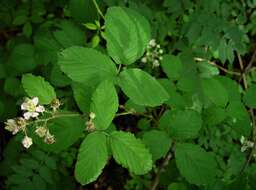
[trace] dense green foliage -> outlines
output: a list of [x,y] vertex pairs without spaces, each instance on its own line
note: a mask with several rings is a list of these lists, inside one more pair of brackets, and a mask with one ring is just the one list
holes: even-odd
[[255,121],[256,97],[256,71],[254,65],[256,61],[255,37],[256,33],[256,0],[145,0],[141,1],[125,0],[0,0],[0,121],[3,125],[0,130],[1,136],[0,189],[17,190],[43,190],[114,189],[139,190],[149,189],[188,190],[256,190],[256,125]]

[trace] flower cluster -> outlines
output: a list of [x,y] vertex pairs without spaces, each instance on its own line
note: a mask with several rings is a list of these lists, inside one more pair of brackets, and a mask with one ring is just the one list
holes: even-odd
[[[21,105],[21,109],[23,112],[23,117],[19,117],[12,119],[8,119],[5,123],[5,129],[12,133],[14,135],[18,133],[19,132],[23,132],[25,136],[24,137],[22,141],[22,143],[25,148],[29,148],[33,143],[33,142],[32,138],[28,136],[27,130],[27,126],[31,125],[32,124],[37,124],[36,130],[34,131],[39,137],[44,138],[44,142],[48,144],[51,144],[55,142],[55,137],[51,134],[50,134],[49,130],[46,125],[47,123],[47,119],[39,119],[39,116],[43,114],[43,113],[47,111],[44,106],[39,104],[39,99],[38,97],[37,97],[30,98],[25,98],[24,102]],[[51,107],[54,113],[59,107],[60,105],[59,99],[55,99],[51,104]],[[43,123],[43,126],[40,126],[40,123]]]
[[153,68],[155,67],[159,67],[160,63],[160,62],[163,58],[162,56],[164,51],[161,48],[160,44],[157,44],[155,39],[151,39],[147,47],[147,48],[146,52],[144,56],[141,60],[142,63],[151,63]]

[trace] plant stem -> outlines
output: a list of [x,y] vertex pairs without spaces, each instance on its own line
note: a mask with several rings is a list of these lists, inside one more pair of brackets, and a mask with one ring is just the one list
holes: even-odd
[[238,58],[240,67],[241,68],[242,78],[245,90],[246,88],[247,90],[248,86],[245,73],[244,72],[244,65],[241,57],[240,54],[237,53]]
[[245,69],[245,73],[249,72],[249,71],[253,64],[256,58],[256,48],[255,50],[249,62],[249,63]]
[[105,20],[105,18],[97,3],[96,0],[93,0],[93,2],[96,8],[99,15]]
[[164,169],[168,164],[172,157],[171,151],[170,153],[168,153],[161,165],[157,172],[152,184],[151,188],[149,189],[152,190],[156,190],[157,186],[158,186],[161,172],[165,170]]
[[193,58],[195,59],[193,60],[198,61],[200,62],[205,61],[211,65],[216,67],[224,72],[232,75],[241,76],[241,74],[239,72],[231,71],[219,65],[214,62],[198,57]]
[[[253,154],[256,147],[256,128],[255,117],[254,112],[252,108],[250,108],[249,111],[251,118],[252,122],[253,132],[252,137],[254,144],[249,155],[248,160],[247,158],[246,162],[242,168],[240,172],[240,176],[243,173],[249,164],[252,158],[253,158]],[[244,66],[243,61],[240,55],[241,54],[237,54],[238,56],[239,64],[242,72],[242,76],[244,88],[246,91],[248,88],[248,86],[245,74],[246,68],[244,71]]]
[[52,115],[51,117],[44,119],[40,119],[33,121],[32,121],[27,124],[38,123],[44,122],[46,123],[51,120],[58,118],[64,117],[68,117],[81,116],[79,113],[62,113],[60,114]]

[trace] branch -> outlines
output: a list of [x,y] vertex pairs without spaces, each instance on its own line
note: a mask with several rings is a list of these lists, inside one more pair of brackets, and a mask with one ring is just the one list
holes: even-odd
[[249,63],[245,69],[245,73],[247,73],[249,71],[253,64],[256,58],[256,48],[251,58]]
[[241,74],[239,72],[231,71],[219,65],[214,62],[198,57],[195,57],[194,60],[197,61],[201,62],[205,61],[211,65],[216,67],[224,72],[232,75],[241,76]]
[[151,187],[150,190],[156,190],[157,186],[158,186],[161,172],[163,172],[165,167],[167,166],[169,162],[172,157],[171,151],[165,158],[163,162],[158,170],[154,179]]
[[244,88],[247,89],[248,87],[248,86],[245,73],[244,70],[244,65],[241,57],[239,53],[237,53],[239,63],[242,75],[243,85],[244,83]]
[[[252,123],[253,129],[253,138],[252,136],[254,144],[252,148],[248,158],[246,162],[242,168],[240,172],[240,175],[244,172],[247,167],[252,159],[253,158],[254,150],[256,147],[256,125],[254,112],[252,108],[250,108],[249,111]],[[242,72],[242,74],[244,89],[247,90],[248,88],[248,86],[246,78],[245,72],[242,71],[245,71],[246,71],[246,68],[249,68],[250,63],[248,65],[245,69],[245,70],[244,70],[244,66],[243,61],[239,53],[237,53],[238,58],[239,62],[240,68]],[[254,52],[255,56],[252,56],[251,62],[253,62],[254,58],[252,57],[255,57],[256,56],[256,52],[255,54]]]

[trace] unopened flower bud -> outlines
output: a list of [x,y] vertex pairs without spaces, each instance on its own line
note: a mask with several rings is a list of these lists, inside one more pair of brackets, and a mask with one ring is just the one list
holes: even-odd
[[38,136],[42,138],[43,137],[46,135],[47,131],[48,130],[44,127],[38,127],[35,131],[35,132]]
[[153,63],[153,67],[159,67],[159,65],[160,65],[158,60],[154,60]]
[[23,146],[28,149],[33,143],[32,138],[31,138],[27,136],[25,136],[22,141]]
[[55,138],[53,134],[52,136],[48,130],[45,136],[44,141],[44,142],[48,144],[53,144],[55,142]]
[[147,62],[147,58],[145,57],[144,56],[141,60],[142,63],[146,63]]
[[52,100],[51,104],[51,108],[55,111],[59,108],[61,104],[59,100],[59,99],[56,98]]
[[151,47],[155,47],[156,45],[156,40],[155,39],[151,39],[149,43],[149,44]]
[[92,112],[91,111],[89,115],[90,119],[94,119],[96,116],[96,114]]
[[86,122],[86,129],[88,132],[92,132],[96,130],[95,126],[93,122],[93,121],[90,120]]

